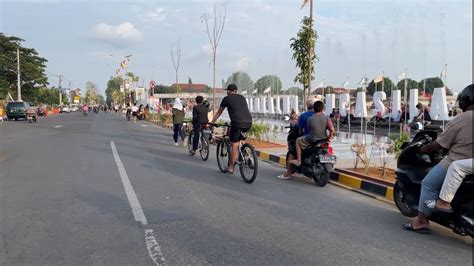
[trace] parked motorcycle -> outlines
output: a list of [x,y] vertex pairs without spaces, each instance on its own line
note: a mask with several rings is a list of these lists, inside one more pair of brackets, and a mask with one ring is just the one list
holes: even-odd
[[[336,157],[332,153],[332,147],[330,147],[328,140],[321,140],[314,143],[309,147],[302,151],[301,166],[291,165],[293,172],[301,173],[307,177],[313,179],[316,185],[323,187],[329,182],[330,175],[333,171],[333,166],[336,162]],[[287,138],[288,150],[286,157],[287,162],[291,153],[296,159],[296,140],[299,136],[297,127],[289,126],[290,130]]]
[[[394,200],[397,207],[404,216],[411,217],[415,217],[418,213],[418,206],[421,189],[421,182],[431,169],[442,160],[444,153],[440,152],[429,154],[420,154],[420,147],[431,144],[437,137],[437,133],[432,131],[420,131],[411,142],[404,144],[403,149],[398,159],[396,174],[397,180],[394,187]],[[464,236],[469,235],[474,238],[474,175],[470,175],[465,177],[451,204],[454,213],[434,212],[429,219],[435,222],[451,229],[456,233]]]

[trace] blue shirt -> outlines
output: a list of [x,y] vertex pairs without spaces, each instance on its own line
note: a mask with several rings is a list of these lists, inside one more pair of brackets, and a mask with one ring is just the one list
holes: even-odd
[[312,111],[308,111],[300,115],[297,126],[298,128],[302,128],[303,130],[304,135],[310,134],[309,133],[309,129],[307,126],[307,119],[313,115],[315,113]]

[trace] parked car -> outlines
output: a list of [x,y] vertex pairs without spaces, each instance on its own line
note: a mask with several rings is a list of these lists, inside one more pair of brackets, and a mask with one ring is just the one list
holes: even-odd
[[17,120],[20,119],[27,119],[26,112],[28,108],[30,108],[29,104],[25,102],[9,102],[6,107],[7,113],[7,118],[9,121],[13,119]]
[[70,109],[71,112],[76,112],[80,109],[78,109],[78,105],[76,104],[71,104],[69,109]]
[[67,105],[63,105],[62,107],[61,105],[60,112],[61,113],[69,113],[71,112],[68,106]]

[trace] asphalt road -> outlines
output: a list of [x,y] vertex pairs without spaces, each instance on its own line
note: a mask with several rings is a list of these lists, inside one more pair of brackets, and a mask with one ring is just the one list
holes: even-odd
[[79,112],[40,119],[36,125],[21,121],[0,123],[0,265],[151,265],[164,262],[169,265],[200,265],[204,264],[227,265],[473,265],[473,239],[460,237],[437,225],[433,225],[431,235],[422,235],[401,230],[401,224],[407,221],[393,206],[332,185],[320,188],[302,180],[282,181],[274,178],[283,171],[280,167],[261,161],[259,175],[253,185],[245,184],[238,174],[228,175],[219,173],[213,149],[208,162],[188,155],[185,148],[172,146],[171,132],[143,122],[132,123],[117,115],[100,113],[83,117]]

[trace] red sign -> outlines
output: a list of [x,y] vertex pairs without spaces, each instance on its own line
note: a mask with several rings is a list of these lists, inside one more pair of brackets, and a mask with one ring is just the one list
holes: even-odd
[[150,88],[154,88],[156,86],[156,82],[153,80],[151,80],[149,84]]

